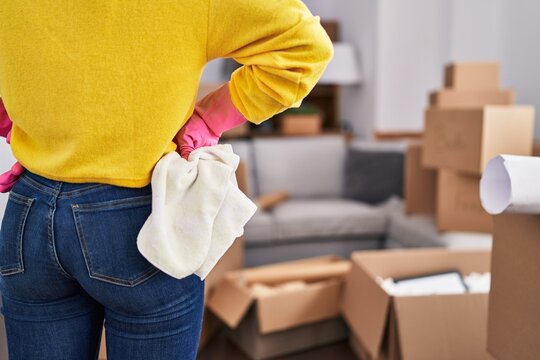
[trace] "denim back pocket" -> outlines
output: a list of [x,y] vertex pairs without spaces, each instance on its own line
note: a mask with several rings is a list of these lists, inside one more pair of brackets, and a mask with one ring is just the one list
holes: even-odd
[[30,198],[11,191],[9,194],[8,200],[0,228],[0,275],[5,276],[24,272],[24,267],[22,251],[23,251],[23,240],[26,224],[26,220],[35,198]]
[[146,260],[138,250],[137,245],[137,235],[151,213],[152,195],[140,196],[86,204],[72,204],[72,210],[80,243],[90,277],[96,279],[118,285],[131,287],[139,284],[148,279],[160,270]]

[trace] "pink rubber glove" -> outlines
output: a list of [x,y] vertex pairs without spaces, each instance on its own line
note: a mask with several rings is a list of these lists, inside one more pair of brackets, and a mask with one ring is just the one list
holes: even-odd
[[[24,171],[24,167],[17,161],[8,171],[0,175],[0,192],[3,193],[9,192]],[[11,135],[12,122],[9,117],[4,105],[2,99],[0,99],[0,136],[6,137],[6,142],[10,145]]]
[[2,99],[0,97],[0,135],[1,137],[5,137],[6,139],[10,139],[10,135],[12,124],[12,122],[8,115],[7,110],[6,110]]
[[204,146],[212,146],[217,144],[223,132],[243,124],[247,120],[236,108],[231,100],[228,83],[221,86],[198,101],[195,105],[194,112],[175,137],[175,142],[178,146],[177,152],[187,160],[191,151]]
[[1,175],[0,176],[0,192],[3,193],[9,192],[18,180],[21,175],[25,170],[23,166],[17,161],[11,168],[11,169]]

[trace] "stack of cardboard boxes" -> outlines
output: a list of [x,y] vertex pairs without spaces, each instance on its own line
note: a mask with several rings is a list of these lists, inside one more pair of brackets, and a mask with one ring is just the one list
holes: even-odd
[[[540,348],[535,339],[540,335],[540,311],[536,311],[535,297],[524,289],[531,275],[523,272],[514,260],[519,256],[530,265],[530,271],[539,274],[540,252],[540,242],[534,241],[534,234],[540,233],[540,217],[517,218],[507,215],[495,219],[495,244],[493,260],[499,263],[493,265],[493,293],[466,293],[449,295],[392,296],[380,284],[381,279],[411,277],[454,269],[465,275],[475,272],[483,273],[491,271],[491,250],[408,249],[393,251],[366,251],[353,254],[342,303],[342,312],[350,328],[350,344],[361,359],[377,360],[426,359],[493,359],[487,350],[488,326],[488,300],[496,305],[489,309],[489,341],[490,351],[503,359],[537,358]],[[493,219],[481,206],[479,191],[480,178],[487,161],[499,154],[531,155],[533,146],[534,107],[513,105],[514,95],[512,91],[499,89],[499,65],[490,63],[463,64],[451,64],[445,68],[445,88],[430,95],[430,105],[425,114],[425,132],[422,143],[411,143],[406,153],[405,182],[406,213],[411,214],[435,214],[438,230],[446,231],[493,232]],[[525,247],[512,245],[516,227],[520,227],[519,235]],[[512,283],[521,284],[517,294],[512,293]],[[524,330],[534,335],[524,334],[519,324],[528,321]],[[527,320],[527,314],[535,316],[532,322]],[[540,282],[539,275],[532,282]]]
[[417,143],[408,149],[406,164],[405,192],[407,213],[435,213],[439,231],[492,232],[493,218],[484,211],[480,203],[479,182],[484,167],[491,158],[499,154],[531,155],[533,147],[534,107],[513,105],[514,93],[510,90],[500,89],[499,65],[495,63],[458,63],[449,65],[445,69],[445,88],[430,94],[430,105],[425,112],[425,130],[421,147]]

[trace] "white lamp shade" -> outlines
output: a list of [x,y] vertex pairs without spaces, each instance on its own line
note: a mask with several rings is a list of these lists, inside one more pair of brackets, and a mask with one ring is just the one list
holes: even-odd
[[355,49],[352,44],[341,42],[333,42],[334,54],[332,59],[327,66],[323,74],[318,83],[323,84],[352,85],[360,83],[360,76],[357,57]]

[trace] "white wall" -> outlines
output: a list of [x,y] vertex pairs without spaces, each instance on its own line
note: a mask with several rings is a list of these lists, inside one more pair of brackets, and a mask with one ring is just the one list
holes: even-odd
[[340,24],[342,41],[353,43],[357,49],[362,80],[362,85],[342,87],[340,91],[340,112],[342,120],[350,121],[354,132],[358,134],[371,132],[375,111],[375,100],[377,84],[376,78],[378,66],[376,56],[365,56],[365,54],[376,54],[377,36],[376,29],[378,25],[378,9],[376,1],[343,0],[338,2],[335,14]]
[[314,15],[319,15],[323,18],[328,19],[332,19],[337,18],[338,14],[338,10],[341,5],[341,0],[336,1],[322,0],[305,0],[303,1],[310,10]]
[[[378,25],[375,29],[377,41],[375,53],[363,51],[364,56],[375,58],[377,63],[373,119],[357,119],[357,121],[372,123],[372,128],[360,134],[368,136],[374,131],[422,131],[424,124],[424,110],[427,105],[428,93],[442,86],[443,66],[450,61],[500,61],[500,50],[501,6],[500,0],[411,0],[404,2],[389,0],[378,0],[377,4],[378,8]],[[373,0],[361,0],[371,4]]]
[[441,80],[441,64],[445,61],[444,57],[447,38],[445,17],[448,10],[444,1],[423,0],[396,1],[392,0],[379,0],[379,23],[377,29],[378,37],[376,58],[378,70],[377,75],[377,85],[375,101],[375,115],[374,130],[381,131],[413,131],[423,129],[423,113],[427,98],[427,92],[440,86]]
[[487,60],[500,61],[501,41],[502,0],[452,0],[448,2],[450,11],[449,22],[450,41],[447,50],[447,59],[454,61],[485,61]]
[[[361,86],[342,88],[341,111],[343,119],[352,120],[354,130],[357,135],[370,136],[373,131],[420,131],[423,127],[423,111],[427,103],[427,93],[442,86],[443,66],[450,61],[500,61],[501,67],[502,87],[516,89],[516,103],[534,105],[540,114],[540,47],[537,42],[540,31],[540,1],[534,0],[410,0],[406,1],[384,0],[341,0],[336,2],[304,1],[322,17],[337,19],[341,24],[343,40],[353,43],[358,47],[365,82]],[[540,138],[540,115],[537,115],[536,137]]]
[[503,85],[516,89],[516,103],[531,104],[536,107],[536,125],[535,130],[536,138],[540,138],[540,0],[502,0],[501,55],[502,68],[501,73]]

